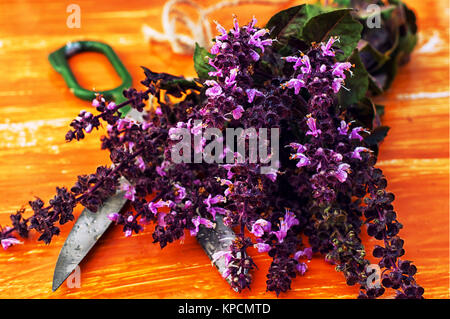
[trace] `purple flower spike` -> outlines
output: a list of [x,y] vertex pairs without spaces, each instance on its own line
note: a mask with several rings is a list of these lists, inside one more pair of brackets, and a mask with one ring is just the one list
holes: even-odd
[[322,131],[319,129],[317,129],[316,124],[316,119],[315,119],[309,115],[307,117],[307,124],[309,128],[309,131],[307,131],[306,135],[311,135],[317,138],[320,133],[321,135]]

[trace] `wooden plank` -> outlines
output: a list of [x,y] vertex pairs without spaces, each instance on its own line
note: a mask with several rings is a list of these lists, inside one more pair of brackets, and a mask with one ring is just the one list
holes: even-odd
[[[172,53],[167,44],[145,43],[140,32],[143,23],[159,29],[163,0],[151,1],[77,1],[81,8],[82,29],[67,29],[66,24],[66,4],[56,1],[4,1],[0,2],[0,108],[3,112],[0,125],[0,225],[9,224],[9,215],[36,195],[46,200],[53,196],[55,185],[72,185],[77,174],[91,172],[99,165],[108,163],[107,153],[98,151],[101,131],[78,143],[64,143],[64,136],[70,121],[81,109],[89,107],[88,103],[78,100],[70,93],[60,76],[52,70],[46,56],[69,40],[84,39],[99,39],[112,45],[134,77],[135,86],[142,79],[141,64],[157,71],[194,76],[192,57]],[[421,38],[409,64],[403,67],[393,86],[378,102],[386,105],[385,124],[392,128],[381,149],[379,165],[388,177],[390,190],[396,194],[395,205],[404,228],[401,233],[406,243],[407,257],[414,260],[419,270],[417,279],[426,288],[426,298],[447,298],[449,290],[449,98],[448,0],[428,1],[408,0],[407,4],[417,12]],[[252,290],[237,294],[221,279],[196,241],[187,235],[184,244],[176,243],[162,250],[152,243],[151,229],[131,238],[124,238],[119,228],[110,229],[81,265],[81,288],[68,288],[65,284],[55,293],[51,293],[51,280],[58,253],[72,225],[62,226],[62,234],[49,246],[36,243],[36,234],[22,245],[0,253],[0,297],[19,298],[275,298],[274,294],[265,292],[265,277],[270,260],[252,251],[259,268],[255,273]],[[358,288],[346,286],[343,276],[317,256],[309,263],[310,268],[304,277],[296,278],[289,293],[282,294],[280,298],[355,298]],[[88,53],[73,59],[70,64],[80,72],[84,86],[98,88],[116,85],[118,79],[100,56]],[[261,24],[284,6],[248,6],[222,10],[211,17],[231,26],[231,13],[238,13],[240,21],[247,21],[255,14]],[[377,242],[364,236],[368,249]],[[181,245],[185,253],[178,253]]]

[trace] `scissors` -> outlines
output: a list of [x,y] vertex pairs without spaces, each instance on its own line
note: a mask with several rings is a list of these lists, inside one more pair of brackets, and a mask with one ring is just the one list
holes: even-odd
[[[62,75],[71,92],[76,96],[84,100],[92,101],[97,94],[102,94],[107,101],[113,100],[118,104],[126,100],[122,92],[133,84],[131,76],[111,47],[105,43],[94,41],[78,41],[68,43],[59,49],[50,54],[48,58],[53,68]],[[102,205],[96,213],[85,208],[71,230],[60,252],[54,271],[52,291],[56,291],[88,253],[98,240],[113,222],[106,217],[112,212],[118,212],[128,203],[124,196],[125,192],[120,189]],[[112,65],[122,80],[122,84],[115,88],[110,90],[96,92],[85,89],[79,85],[68,63],[69,58],[79,53],[88,51],[103,53]],[[222,216],[216,216],[216,229],[205,228],[201,224],[196,238],[210,259],[213,260],[213,255],[217,252],[227,250],[236,237],[232,229],[224,224]],[[137,121],[142,121],[142,113],[128,106],[121,109],[122,116],[131,118]],[[226,269],[224,258],[220,258],[213,262],[220,274],[224,273]]]

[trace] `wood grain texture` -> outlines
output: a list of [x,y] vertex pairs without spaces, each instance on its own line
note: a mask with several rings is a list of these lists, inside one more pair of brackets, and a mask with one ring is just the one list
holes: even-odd
[[[64,136],[70,121],[80,109],[89,108],[88,103],[79,100],[70,93],[60,76],[50,66],[47,60],[48,54],[70,40],[89,39],[105,41],[114,48],[133,77],[136,86],[142,78],[140,64],[157,71],[194,76],[192,57],[173,54],[167,44],[145,43],[139,29],[145,23],[161,30],[160,17],[164,0],[146,1],[74,1],[81,6],[82,25],[80,29],[66,28],[66,1],[19,1],[1,0],[0,5],[0,166],[0,224],[9,225],[9,215],[37,195],[46,200],[53,196],[55,186],[72,186],[77,174],[92,172],[98,165],[108,163],[108,154],[99,151],[99,138],[103,132],[96,132],[80,143],[65,143]],[[419,270],[416,279],[426,288],[426,298],[449,298],[449,290],[449,6],[447,0],[431,1],[405,0],[418,16],[420,42],[409,63],[402,68],[392,87],[378,102],[387,106],[384,123],[392,128],[381,148],[379,165],[388,177],[390,191],[396,194],[395,207],[404,226],[401,234],[406,243],[406,258],[414,260]],[[22,245],[0,253],[0,298],[275,298],[274,294],[265,292],[265,278],[270,259],[252,252],[259,269],[255,271],[253,289],[237,295],[219,275],[195,240],[187,235],[184,244],[176,243],[162,250],[152,243],[151,229],[129,239],[123,237],[119,228],[112,228],[102,238],[81,265],[81,288],[68,288],[65,283],[55,294],[50,291],[53,272],[59,251],[73,224],[62,226],[62,234],[48,246],[36,242],[36,234]],[[296,278],[289,293],[283,294],[280,298],[355,298],[358,288],[346,286],[343,276],[317,256],[309,264],[310,268],[305,276]],[[71,64],[86,87],[105,88],[116,86],[118,78],[100,55],[88,53],[72,59]],[[227,27],[231,26],[231,13],[237,13],[240,21],[248,21],[254,14],[262,25],[283,6],[246,6],[222,10],[212,16]],[[377,242],[363,235],[368,250]],[[289,5],[298,4],[302,1],[293,1]]]

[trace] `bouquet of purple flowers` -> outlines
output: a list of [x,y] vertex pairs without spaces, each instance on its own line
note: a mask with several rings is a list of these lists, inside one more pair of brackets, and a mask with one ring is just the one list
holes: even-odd
[[[421,298],[424,290],[414,279],[417,268],[410,261],[402,259],[404,242],[398,235],[402,226],[393,207],[394,195],[386,190],[387,182],[381,170],[375,167],[378,147],[388,130],[379,120],[385,108],[372,102],[368,96],[380,93],[390,85],[399,64],[406,61],[415,44],[417,31],[414,14],[400,1],[392,0],[387,7],[380,1],[336,1],[338,6],[301,5],[276,13],[264,28],[257,27],[255,19],[245,25],[239,25],[236,19],[230,31],[217,24],[218,33],[209,52],[197,45],[193,59],[199,77],[193,80],[162,73],[155,73],[145,68],[144,92],[131,88],[123,92],[128,101],[118,105],[106,101],[100,94],[92,103],[98,114],[82,111],[72,122],[66,141],[79,140],[103,123],[107,125],[106,134],[101,140],[101,148],[109,151],[112,165],[108,167],[100,166],[94,174],[80,175],[72,188],[61,187],[47,205],[40,199],[29,202],[34,214],[26,219],[24,208],[11,216],[12,226],[1,228],[0,239],[4,248],[14,245],[32,229],[40,233],[39,239],[48,244],[59,231],[58,225],[74,220],[73,210],[79,203],[94,212],[121,187],[134,208],[125,212],[112,212],[108,217],[122,227],[126,237],[139,232],[150,223],[154,224],[153,240],[162,247],[184,237],[186,229],[195,236],[201,227],[214,228],[217,217],[236,230],[236,237],[229,249],[213,256],[226,262],[227,270],[224,275],[238,292],[250,286],[255,263],[245,251],[251,246],[274,259],[267,275],[267,290],[278,294],[289,290],[292,278],[307,271],[306,260],[319,253],[343,274],[348,285],[360,285],[360,298],[379,298],[389,287],[396,291],[396,298]],[[372,252],[382,270],[380,284],[374,285],[370,279],[371,269],[360,235],[363,228],[380,242]],[[157,105],[139,123],[121,116],[121,108],[128,105],[141,113],[149,100]],[[371,29],[363,9],[372,4],[380,6],[380,29]]]

